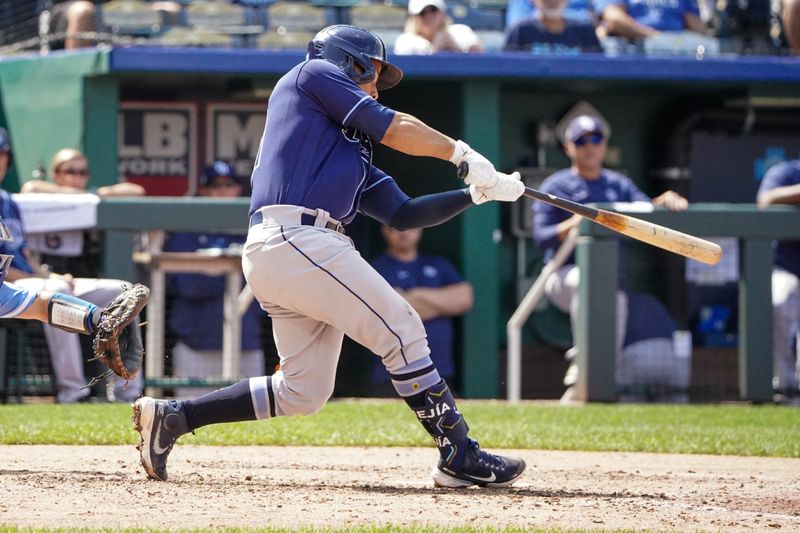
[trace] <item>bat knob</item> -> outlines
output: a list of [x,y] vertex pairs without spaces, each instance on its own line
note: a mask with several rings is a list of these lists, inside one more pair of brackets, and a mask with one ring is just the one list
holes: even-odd
[[457,167],[457,177],[462,180],[468,175],[469,171],[469,165],[467,161],[462,161]]

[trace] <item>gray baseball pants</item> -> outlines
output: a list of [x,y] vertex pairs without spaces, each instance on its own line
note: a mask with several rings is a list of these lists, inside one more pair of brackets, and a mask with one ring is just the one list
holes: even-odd
[[[262,208],[263,222],[250,228],[243,255],[243,271],[256,299],[272,319],[274,337],[280,360],[280,371],[271,376],[251,380],[251,389],[257,418],[311,414],[322,408],[333,393],[337,364],[345,334],[380,356],[388,372],[396,371],[430,355],[425,330],[417,313],[361,256],[348,236],[325,227],[331,220],[327,213],[294,206],[277,205]],[[302,213],[315,214],[315,225],[300,225]]]

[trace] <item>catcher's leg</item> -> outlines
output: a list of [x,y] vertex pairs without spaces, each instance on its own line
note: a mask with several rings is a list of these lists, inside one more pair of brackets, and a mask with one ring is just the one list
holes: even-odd
[[36,300],[42,304],[34,303],[31,308],[44,309],[44,316],[40,313],[32,317],[40,320],[45,324],[44,332],[53,365],[58,392],[57,398],[60,403],[71,403],[89,395],[89,391],[85,389],[86,381],[83,369],[83,358],[78,337],[73,332],[88,333],[94,326],[94,322],[89,317],[95,315],[95,306],[82,300],[73,298],[63,292],[71,290],[65,282],[35,278],[24,278],[16,281],[15,285],[38,295]]

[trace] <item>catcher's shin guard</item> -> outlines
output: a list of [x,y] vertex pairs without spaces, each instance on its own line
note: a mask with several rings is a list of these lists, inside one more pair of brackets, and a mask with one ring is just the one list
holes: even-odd
[[447,385],[443,380],[431,387],[424,393],[424,406],[412,407],[417,418],[428,433],[432,436],[441,456],[442,463],[456,467],[461,465],[468,441],[467,436],[469,429],[466,422],[458,410],[454,398]]
[[61,293],[53,293],[48,303],[48,324],[54,327],[73,333],[92,334],[100,320],[100,309],[95,305],[75,297]]

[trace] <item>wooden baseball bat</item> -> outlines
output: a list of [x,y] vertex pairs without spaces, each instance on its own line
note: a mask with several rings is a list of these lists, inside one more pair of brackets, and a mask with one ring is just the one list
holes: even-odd
[[[589,219],[616,232],[626,235],[632,238],[706,264],[715,265],[721,260],[722,251],[718,244],[653,223],[645,221],[626,215],[588,206],[567,200],[526,186],[524,195],[532,199],[544,202]],[[468,173],[469,168],[467,162],[462,162],[458,168],[458,176],[463,179]]]

